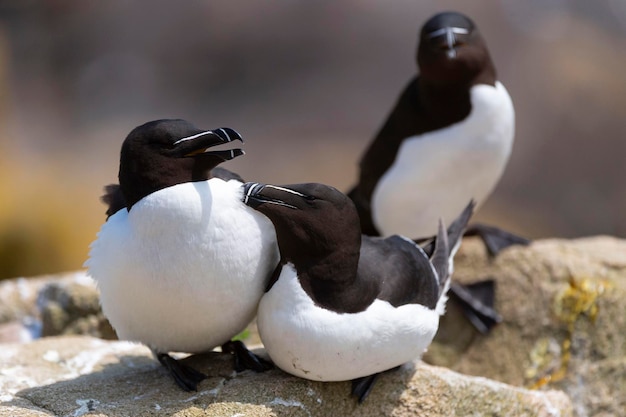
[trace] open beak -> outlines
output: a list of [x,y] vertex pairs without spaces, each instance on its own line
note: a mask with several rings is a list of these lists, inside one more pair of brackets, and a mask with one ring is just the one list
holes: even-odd
[[208,151],[209,148],[231,142],[235,140],[240,140],[243,144],[243,140],[240,134],[234,130],[229,128],[221,128],[213,130],[201,131],[192,135],[180,139],[173,143],[177,156],[182,157],[194,157],[204,155],[213,156],[225,161],[230,160],[245,153],[242,149],[236,149]]
[[302,195],[302,194],[287,188],[253,182],[248,182],[243,185],[244,189],[243,198],[243,203],[255,209],[264,204],[270,204],[277,205],[294,209],[298,209],[297,207],[275,197],[270,197],[266,194],[264,195],[263,191],[268,189],[274,191],[291,193],[292,194]]

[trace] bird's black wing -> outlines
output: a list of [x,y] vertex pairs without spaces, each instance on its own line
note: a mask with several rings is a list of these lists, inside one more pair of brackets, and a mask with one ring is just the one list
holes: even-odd
[[108,206],[106,211],[107,219],[120,210],[127,207],[125,199],[123,195],[119,184],[110,184],[104,187],[105,194],[101,197],[101,201]]
[[427,255],[414,243],[399,236],[392,236],[387,239],[363,236],[358,271],[358,281],[378,280],[379,290],[378,299],[387,301],[395,307],[406,304],[418,303],[434,309],[439,297],[438,279]]
[[225,181],[234,180],[232,179],[237,180],[241,182],[245,182],[242,177],[238,174],[223,168],[219,167],[216,167],[211,170],[211,177],[213,178],[217,178],[221,179]]

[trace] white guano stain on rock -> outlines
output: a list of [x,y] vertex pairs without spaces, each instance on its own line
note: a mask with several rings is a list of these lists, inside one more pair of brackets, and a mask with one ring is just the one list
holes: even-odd
[[9,362],[9,360],[13,358],[15,355],[19,353],[19,349],[15,346],[8,346],[4,345],[0,351],[0,360],[6,361]]
[[57,363],[61,361],[60,356],[58,351],[54,350],[49,350],[44,353],[43,358],[45,360],[49,362]]
[[219,394],[224,386],[225,382],[226,381],[222,379],[214,388],[207,391],[208,394],[216,396]]
[[287,407],[296,407],[301,409],[307,413],[307,415],[311,416],[311,414],[303,403],[300,402],[295,400],[286,400],[282,398],[278,397],[276,397],[271,402],[270,400],[269,405],[279,405]]
[[[102,360],[106,356],[110,355],[111,351],[111,348],[105,341],[94,339],[90,342],[95,349],[82,352],[64,362],[65,367],[70,371],[65,377],[74,377],[91,373],[94,369]],[[136,348],[136,344],[129,342],[115,342],[118,355]]]
[[80,417],[90,412],[95,411],[100,402],[94,399],[76,399],[76,403],[80,407],[73,412],[73,417]]
[[[347,390],[327,389],[325,384],[304,381],[275,370],[264,373],[245,373],[232,382],[227,378],[232,368],[231,362],[217,353],[199,355],[189,363],[210,376],[210,382],[204,384],[200,393],[184,394],[164,373],[145,347],[123,343],[97,341],[91,338],[71,336],[44,339],[20,346],[21,354],[0,364],[0,407],[17,407],[7,414],[22,417],[52,415],[68,417],[94,415],[134,415],[149,414],[210,416],[213,411],[224,410],[220,415],[268,416],[273,415],[351,415],[357,405],[349,399]],[[405,395],[380,402],[367,401],[357,409],[361,416],[389,415],[395,408],[397,417],[414,415],[414,404],[436,404],[452,392],[461,404],[471,401],[477,415],[512,415],[528,417],[572,417],[571,404],[563,394],[554,392],[533,392],[499,383],[490,383],[487,379],[464,376],[445,369],[414,363],[381,379],[372,394],[371,401],[388,392],[402,392],[399,386],[417,384],[418,389],[407,389]],[[74,381],[68,381],[66,365],[69,359],[74,359],[74,373],[93,368],[92,375],[82,375]],[[442,413],[434,409],[420,414],[426,417],[443,417],[454,414],[456,407],[445,405]],[[138,369],[126,366],[128,353],[133,357],[142,357],[145,365]],[[45,360],[42,356],[49,351],[58,351],[62,361],[58,365]],[[82,356],[75,358],[84,352],[91,352],[102,361],[96,364],[84,362]],[[108,355],[103,355],[102,350],[105,345],[110,349]],[[544,395],[549,397],[549,403],[539,398]],[[30,404],[43,408],[33,411]],[[146,372],[154,372],[146,379]],[[25,382],[24,377],[33,379]]]
[[16,284],[17,291],[20,297],[20,299],[24,301],[29,299],[32,295],[31,287],[28,285],[28,281],[24,278],[18,278]]
[[11,394],[5,393],[7,394],[1,394],[0,397],[0,402],[8,402],[13,400],[14,398],[15,397]]
[[[307,395],[310,397],[314,397],[318,395],[316,394],[318,393],[311,388],[308,388],[307,391]],[[322,402],[322,399],[318,397],[316,398],[316,402],[319,404],[323,403]]]
[[206,390],[198,392],[198,394],[192,396],[181,401],[185,403],[190,402],[195,400],[206,395],[214,394],[210,391],[214,391],[212,390]]

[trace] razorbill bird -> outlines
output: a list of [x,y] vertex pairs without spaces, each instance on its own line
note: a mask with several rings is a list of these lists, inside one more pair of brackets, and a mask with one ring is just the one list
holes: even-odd
[[224,170],[215,170],[217,165],[243,154],[241,149],[208,150],[214,146],[242,139],[236,131],[228,128],[202,130],[183,120],[157,120],[141,125],[130,132],[120,150],[119,186],[109,186],[104,200],[109,203],[108,218],[92,244],[86,266],[99,287],[103,311],[121,339],[141,342],[151,348],[158,359],[170,372],[184,390],[195,390],[204,375],[180,363],[166,353],[172,351],[194,353],[206,352],[221,345],[223,351],[235,352],[236,368],[249,367],[263,371],[269,364],[247,351],[241,342],[230,342],[253,318],[267,282],[278,265],[279,254],[273,225],[266,217],[242,203],[243,183]]
[[473,209],[472,201],[450,228],[447,235],[441,222],[435,242],[427,252],[411,240],[397,235],[386,238],[362,236],[357,211],[349,198],[332,187],[319,184],[305,184],[282,186],[246,183],[244,202],[267,216],[274,224],[280,249],[282,269],[274,278],[260,302],[257,317],[259,332],[268,354],[279,368],[296,376],[317,381],[338,381],[353,380],[353,393],[361,402],[367,396],[378,373],[391,369],[421,356],[437,332],[440,315],[444,313],[453,257]]
[[[384,124],[360,160],[358,183],[349,193],[359,212],[363,233],[370,235],[401,234],[415,238],[435,235],[438,217],[450,218],[462,210],[467,201],[474,199],[479,206],[491,193],[502,175],[510,155],[514,139],[515,114],[511,98],[502,83],[497,80],[496,71],[484,40],[475,24],[467,16],[454,12],[443,12],[429,19],[421,29],[417,54],[418,75],[409,82]],[[453,283],[452,294],[462,296],[469,309],[472,321],[483,332],[500,319],[489,306],[472,297],[465,289]],[[508,245],[529,241],[496,228],[484,225],[470,226],[467,234],[477,234],[482,237],[490,253],[494,254]]]

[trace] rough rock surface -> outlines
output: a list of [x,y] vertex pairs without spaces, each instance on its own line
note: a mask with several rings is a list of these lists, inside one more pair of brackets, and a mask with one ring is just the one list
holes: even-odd
[[151,356],[147,348],[125,342],[111,342],[84,336],[47,337],[28,344],[4,344],[0,350],[0,416],[155,416],[345,416],[349,415],[372,416],[519,416],[564,417],[572,415],[571,403],[566,395],[560,392],[531,391],[477,377],[468,377],[448,370],[419,363],[406,365],[399,370],[383,375],[363,405],[348,396],[350,383],[318,383],[295,378],[276,369],[259,375],[249,371],[238,374],[233,373],[231,356],[218,353],[198,355],[184,360],[210,376],[199,387],[198,392],[188,393],[181,391]]
[[[435,343],[424,358],[429,363],[450,368],[461,373],[485,377],[525,388],[564,390],[573,399],[575,416],[622,416],[626,407],[626,302],[626,241],[609,237],[596,237],[574,240],[540,240],[527,247],[511,247],[494,259],[488,259],[481,243],[466,239],[457,256],[454,279],[465,283],[493,277],[497,283],[497,308],[505,319],[488,337],[477,334],[461,316],[457,308],[450,302]],[[28,340],[37,326],[31,318],[50,316],[48,328],[48,334],[66,334],[74,332],[98,335],[101,327],[106,328],[101,313],[94,311],[96,293],[93,285],[82,271],[59,277],[21,279],[0,283],[0,340]],[[62,321],[52,314],[60,305]],[[7,339],[4,334],[14,335]]]
[[496,298],[497,308],[505,320],[486,337],[477,334],[451,305],[434,343],[424,360],[466,374],[482,376],[514,385],[542,389],[561,389],[571,396],[577,416],[626,416],[626,271],[626,241],[609,237],[594,237],[574,240],[540,240],[527,247],[511,247],[492,260],[487,259],[482,245],[475,241],[465,241],[457,256],[454,279],[467,283],[493,277],[497,284]]

